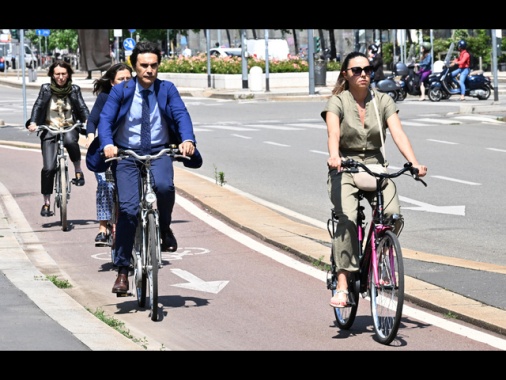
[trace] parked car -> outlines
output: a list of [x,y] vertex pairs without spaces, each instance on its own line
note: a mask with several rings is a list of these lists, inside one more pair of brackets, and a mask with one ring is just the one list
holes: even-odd
[[234,56],[241,57],[242,55],[242,49],[240,48],[227,48],[215,47],[210,49],[210,54],[211,56],[220,57]]

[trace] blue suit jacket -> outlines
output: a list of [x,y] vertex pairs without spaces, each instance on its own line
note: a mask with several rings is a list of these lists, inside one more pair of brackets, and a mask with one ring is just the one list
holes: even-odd
[[[87,168],[91,171],[96,172],[104,172],[107,168],[109,164],[105,162],[101,154],[105,146],[110,144],[115,145],[114,136],[120,123],[126,116],[131,106],[135,90],[137,78],[134,77],[132,80],[113,86],[103,107],[98,124],[98,138],[94,139],[87,152],[86,159]],[[175,86],[172,82],[163,80],[156,79],[154,85],[154,89],[161,114],[165,119],[169,128],[169,144],[175,144],[177,145],[183,141],[191,140],[196,144],[196,140],[194,134],[192,121],[184,103],[181,98],[179,93]],[[199,151],[195,148],[195,153],[191,156],[191,160],[182,159],[184,166],[196,169],[202,166],[203,160]]]
[[[163,80],[155,79],[154,88],[161,115],[166,121],[169,128],[170,144],[178,144],[183,141],[190,140],[196,143],[194,134],[192,121],[184,103],[176,87],[172,82]],[[105,146],[111,144],[116,145],[114,142],[114,136],[118,127],[127,115],[132,103],[136,85],[137,79],[135,76],[133,79],[113,87],[105,104],[100,115],[100,120],[98,126],[98,133],[100,140],[100,151],[103,151]]]

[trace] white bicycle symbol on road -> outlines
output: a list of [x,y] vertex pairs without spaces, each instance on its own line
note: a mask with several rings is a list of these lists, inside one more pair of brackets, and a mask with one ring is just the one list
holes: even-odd
[[[198,247],[182,247],[175,252],[169,253],[171,252],[162,252],[162,260],[173,260],[171,261],[182,260],[186,256],[195,256],[210,253],[209,249]],[[102,252],[92,255],[93,258],[106,261],[111,261],[111,255],[110,250],[106,252]]]

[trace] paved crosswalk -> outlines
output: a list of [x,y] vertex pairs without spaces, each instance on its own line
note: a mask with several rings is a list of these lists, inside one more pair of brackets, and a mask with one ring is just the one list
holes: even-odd
[[[232,121],[225,123],[216,123],[212,124],[206,123],[194,123],[195,132],[211,132],[221,130],[225,130],[239,132],[251,132],[264,130],[295,131],[314,129],[325,130],[326,126],[321,119],[317,119],[312,120],[307,120],[301,123],[293,122],[288,123],[281,121],[276,121],[272,120],[268,123],[259,121],[258,123],[243,123],[240,121]],[[475,123],[506,124],[505,122],[498,120],[496,116],[492,115],[472,115],[444,117],[423,117],[401,121],[404,126],[450,125],[460,125],[466,123]]]

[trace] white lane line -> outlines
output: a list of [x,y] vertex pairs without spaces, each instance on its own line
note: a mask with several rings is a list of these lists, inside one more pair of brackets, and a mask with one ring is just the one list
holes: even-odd
[[421,118],[416,120],[421,121],[423,121],[435,124],[457,125],[459,125],[463,123],[459,121],[454,119],[444,118],[434,119],[436,118]]
[[278,130],[293,131],[304,130],[300,128],[288,127],[280,125],[264,124],[245,124],[246,126],[256,128],[271,129]]
[[318,129],[327,129],[326,125],[317,124],[303,123],[287,123],[289,124],[284,124],[288,126],[300,127]]
[[274,142],[268,141],[264,141],[264,143],[277,146],[284,147],[290,147],[290,145],[282,144]]
[[236,134],[232,134],[232,136],[233,136],[245,139],[250,139],[253,138],[249,136],[245,136]]
[[431,139],[427,139],[427,141],[430,141],[440,143],[454,145],[458,145],[458,143],[454,142],[438,140]]
[[[240,243],[282,264],[306,274],[324,283],[327,281],[327,274],[313,266],[298,261],[292,258],[258,242],[240,232],[233,229],[224,223],[218,220],[183,197],[176,197],[176,202],[187,211],[217,230]],[[403,310],[403,315],[422,321],[455,334],[467,337],[467,338],[487,344],[493,347],[506,350],[506,340],[472,329],[416,309],[404,305]]]
[[443,176],[434,175],[430,177],[432,178],[436,178],[454,182],[470,185],[476,186],[480,186],[481,184],[482,183],[478,183],[461,180]]

